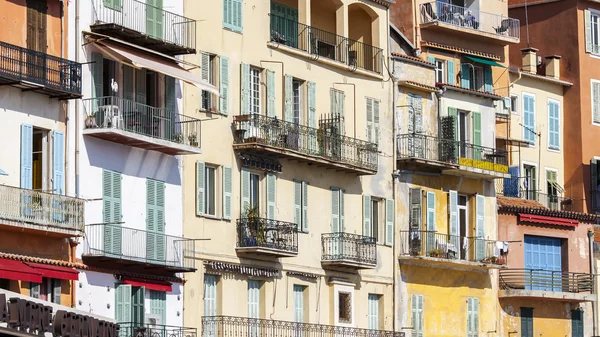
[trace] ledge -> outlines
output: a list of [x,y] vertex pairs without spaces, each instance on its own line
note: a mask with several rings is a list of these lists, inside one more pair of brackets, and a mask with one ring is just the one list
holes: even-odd
[[488,270],[493,269],[501,269],[505,268],[504,266],[492,264],[484,264],[486,263],[468,261],[455,259],[449,259],[429,257],[419,256],[402,255],[398,257],[400,264],[413,265],[423,267],[447,269],[481,273],[488,274]]
[[172,155],[198,154],[202,154],[201,148],[152,137],[132,132],[122,130],[115,128],[92,128],[83,130],[83,135],[89,136],[128,146],[136,147],[148,150],[152,150]]
[[504,290],[499,290],[498,295],[499,298],[531,298],[549,300],[553,300],[563,302],[592,302],[596,301],[597,295],[593,294],[585,294],[564,292],[554,291],[532,290],[518,289],[506,289]]

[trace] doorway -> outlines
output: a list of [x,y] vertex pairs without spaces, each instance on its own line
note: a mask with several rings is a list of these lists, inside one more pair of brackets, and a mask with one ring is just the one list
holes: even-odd
[[460,240],[459,244],[460,248],[460,254],[459,259],[466,259],[467,249],[466,241],[468,236],[468,197],[465,195],[459,195],[458,198],[458,206],[457,204],[458,212],[459,232]]

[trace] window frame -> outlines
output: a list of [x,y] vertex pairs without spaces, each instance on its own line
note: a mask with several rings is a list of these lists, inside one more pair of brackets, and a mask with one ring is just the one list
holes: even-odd
[[519,115],[519,108],[518,110],[519,104],[519,95],[512,94],[510,95],[511,103],[511,113],[517,115]]
[[[436,82],[440,83],[444,83],[447,82],[446,76],[447,70],[446,71],[447,66],[447,62],[445,60],[436,58],[434,63],[435,65],[435,78]],[[440,67],[437,66],[439,65]]]
[[484,67],[470,63],[471,64],[470,69],[470,86],[472,90],[480,91],[484,91],[485,90]]
[[[348,324],[352,324],[353,319],[352,314],[352,293],[345,291],[340,291],[337,293],[338,301],[338,313],[337,318],[339,323]],[[345,313],[344,318],[341,311],[343,304],[348,304],[343,308],[343,312]]]
[[[590,10],[590,30],[592,35],[590,37],[590,42],[591,40],[593,46],[600,46],[600,14],[599,12],[592,9],[588,9]],[[598,55],[598,53],[593,53],[593,52],[590,54],[594,55]],[[594,29],[594,25],[596,25],[596,29]],[[593,22],[595,18],[596,22]]]
[[[524,183],[527,177],[526,172],[526,168],[533,168],[533,174],[531,177],[534,185],[533,188],[528,184],[527,189],[524,189],[524,193],[523,198],[529,200],[536,200],[539,189],[538,172],[538,167],[536,163],[528,162],[523,160],[521,170],[522,168],[522,182],[519,183],[519,189],[524,188]],[[528,199],[530,195],[532,199]]]
[[536,95],[532,93],[526,92],[522,92],[521,96],[522,120],[522,125],[523,123],[522,130],[523,130],[522,134],[523,140],[528,141],[526,137],[527,131],[528,131],[525,125],[525,105],[526,101],[525,97],[533,99],[533,109],[532,113],[533,121],[533,141],[529,147],[535,147],[537,142],[536,142],[537,132],[535,127],[536,123]]
[[251,171],[249,172],[250,178],[249,177],[250,186],[250,190],[249,203],[250,207],[257,207],[260,211],[260,204],[261,200],[260,199],[261,175],[257,173]]
[[[217,83],[217,74],[220,67],[217,61],[218,58],[216,54],[204,53],[209,57],[208,68],[209,66],[208,75],[208,83],[213,85],[219,87]],[[212,111],[213,105],[213,100],[216,100],[217,103],[219,99],[215,97],[215,95],[208,91],[202,89],[201,94],[201,111]],[[215,111],[219,107],[215,106]]]
[[[205,164],[204,181],[204,215],[211,217],[217,217],[217,193],[218,185],[217,187],[218,175],[218,166]],[[213,207],[214,214],[209,212],[209,196],[212,195]],[[213,173],[212,189],[209,188],[209,174],[208,174],[211,169]]]
[[256,67],[250,66],[249,75],[249,96],[248,103],[250,104],[249,109],[250,114],[261,114],[262,102],[262,87],[261,83],[262,77],[262,69]]
[[[547,144],[548,150],[553,151],[560,151],[561,147],[561,120],[560,115],[561,117],[560,109],[561,111],[561,106],[560,101],[550,98],[548,98],[547,118],[548,132],[548,137]],[[550,108],[551,104],[556,104],[557,106],[557,110],[558,128],[559,129],[555,131],[558,133],[558,144],[556,147],[551,145],[551,138],[550,127],[551,123],[550,116]]]
[[303,92],[303,87],[304,81],[293,77],[292,82],[292,122],[297,125],[302,125],[303,119],[303,109],[304,105]]

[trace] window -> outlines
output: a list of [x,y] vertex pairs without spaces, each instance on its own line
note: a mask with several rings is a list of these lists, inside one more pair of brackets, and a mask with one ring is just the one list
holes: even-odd
[[458,111],[458,124],[457,122],[458,130],[457,130],[459,145],[459,157],[468,157],[467,151],[468,151],[467,145],[470,141],[470,137],[469,122],[470,118],[469,112],[465,111]]
[[341,323],[352,323],[352,314],[351,293],[345,292],[338,292],[338,321]]
[[424,330],[424,300],[423,295],[413,294],[411,297],[411,324],[413,328],[412,337],[422,337]]
[[519,114],[518,105],[518,96],[514,95],[512,95],[510,96],[511,106],[511,112],[514,114]]
[[122,177],[120,173],[104,169],[102,173],[103,222],[107,224],[105,228],[104,249],[108,253],[116,255],[120,255],[122,250],[121,227],[119,223],[122,219]]
[[483,67],[479,66],[472,66],[474,67],[469,66],[470,70],[471,85],[471,89],[476,90],[483,91],[484,89],[484,72]]
[[537,182],[536,170],[536,166],[524,164],[523,166],[524,172],[523,189],[525,198],[529,200],[537,200],[537,187],[536,180]]
[[380,101],[373,98],[366,97],[366,101],[367,129],[367,139],[369,142],[378,144],[380,136],[379,134],[380,130],[379,125],[379,117]]
[[158,318],[158,322],[156,322],[156,325],[164,325],[166,322],[166,292],[163,291],[149,290],[150,306],[150,314],[151,314]]
[[467,299],[467,337],[479,337],[479,298],[469,297]]
[[333,116],[337,116],[344,117],[345,96],[345,92],[332,88],[331,87],[330,93],[331,109],[331,113]]
[[376,294],[368,294],[368,329],[375,330],[380,330],[379,315],[379,303],[380,295]]
[[379,207],[380,203],[380,201],[374,198],[371,202],[371,224],[372,228],[371,233],[373,238],[375,238],[378,243],[382,243],[380,241],[379,235],[380,231],[380,217],[379,215],[380,211]]
[[[217,316],[217,276],[213,275],[205,274],[204,277],[204,316]],[[210,334],[209,334],[211,336],[215,336]]]
[[571,317],[572,325],[571,323],[572,328],[572,332],[571,336],[574,337],[582,337],[584,336],[583,313],[582,309],[571,310]]
[[447,82],[445,80],[445,70],[446,64],[444,60],[435,59],[435,70],[436,82],[441,83]]
[[558,197],[560,194],[564,193],[564,189],[558,184],[557,176],[558,178],[558,172],[550,169],[546,169],[547,195],[548,193],[547,203],[547,207],[553,210],[559,210],[560,208]]
[[255,319],[260,318],[260,282],[256,280],[248,280],[248,318],[253,318]]
[[250,173],[250,207],[255,208],[259,208],[259,191],[260,177],[258,174]]
[[242,32],[242,0],[223,0],[223,27],[231,30],[237,32]]
[[205,192],[206,196],[205,201],[205,214],[209,215],[216,216],[216,167],[206,166],[205,169]]
[[524,337],[532,337],[534,336],[533,329],[533,308],[520,307],[521,315],[521,336]]
[[[216,79],[215,70],[218,69],[216,64],[217,56],[205,53],[201,53],[201,68],[202,66],[201,75],[202,79],[213,85],[216,85]],[[203,90],[201,94],[201,109],[205,111],[216,111],[218,101],[217,97],[213,94],[207,91]]]
[[560,147],[560,132],[559,109],[559,103],[553,100],[549,100],[548,105],[548,147],[551,149],[558,150]]
[[592,88],[592,118],[594,124],[600,124],[600,81],[592,80],[591,84]]
[[250,105],[249,110],[251,114],[260,114],[261,100],[261,87],[260,78],[261,70],[257,68],[252,67],[250,68],[249,91],[250,97],[249,101]]
[[298,226],[298,230],[304,232],[308,232],[308,197],[307,190],[308,183],[305,181],[300,181],[294,180],[294,223]]
[[382,208],[385,207],[385,202],[381,199],[372,197],[368,195],[363,195],[363,207],[364,221],[363,234],[364,236],[373,237],[377,243],[383,243],[384,234],[384,222],[383,224],[384,217],[380,215],[385,213],[384,209],[382,213]]
[[29,296],[33,298],[40,299],[41,287],[40,283],[30,282],[29,289]]
[[332,186],[331,191],[331,231],[334,233],[344,232],[344,190]]
[[421,230],[422,214],[422,193],[420,188],[410,189],[410,228],[413,230]]
[[[47,38],[47,11],[48,5],[46,0],[27,0],[27,35],[26,39],[27,43],[27,48],[40,52],[45,53],[47,52],[48,39]],[[34,67],[27,67],[29,72],[34,72],[36,78],[44,78],[45,74],[39,74],[40,70],[44,71],[46,65],[38,64]],[[45,62],[44,58],[34,57],[30,60],[34,63]]]
[[298,125],[302,123],[302,82],[298,80],[293,80],[292,84],[293,106],[293,113],[292,122]]
[[[294,303],[294,322],[300,323],[304,323],[304,315],[305,307],[304,302],[305,296],[306,286],[298,285],[293,285]],[[302,335],[296,334],[294,335],[299,337]]]
[[128,321],[135,324],[144,324],[144,301],[145,297],[144,292],[145,287],[136,287],[125,284],[117,284],[115,287],[115,320],[119,322],[124,322]]
[[594,54],[600,54],[600,16],[597,12],[593,12],[589,10],[584,10],[585,22],[585,29],[586,33],[585,37],[586,47],[586,52]]
[[536,139],[535,124],[535,96],[528,94],[523,94],[523,139],[531,143],[531,144],[535,144]]

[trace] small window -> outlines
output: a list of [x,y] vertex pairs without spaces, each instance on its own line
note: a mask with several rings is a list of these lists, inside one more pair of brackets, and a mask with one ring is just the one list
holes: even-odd
[[251,68],[250,71],[250,107],[249,111],[253,114],[260,114],[261,100],[261,85],[260,80],[261,70],[257,68]]
[[293,100],[293,123],[297,124],[297,125],[301,124],[302,120],[302,81],[298,80],[293,80],[292,84]]
[[510,100],[511,104],[510,108],[512,113],[514,114],[518,114],[518,96],[514,95],[511,95]]
[[351,294],[347,292],[338,292],[338,321],[341,323],[352,323],[352,319],[351,310],[352,312],[351,303]]
[[436,78],[436,82],[441,83],[447,82],[445,80],[445,70],[446,62],[443,60],[436,59],[435,62],[435,66],[436,66],[435,70]]
[[251,173],[250,176],[250,207],[253,208],[258,208],[259,206],[259,195],[260,195],[259,191],[260,175]]
[[205,169],[205,191],[206,195],[205,200],[205,214],[209,215],[216,216],[216,167],[206,166]]

